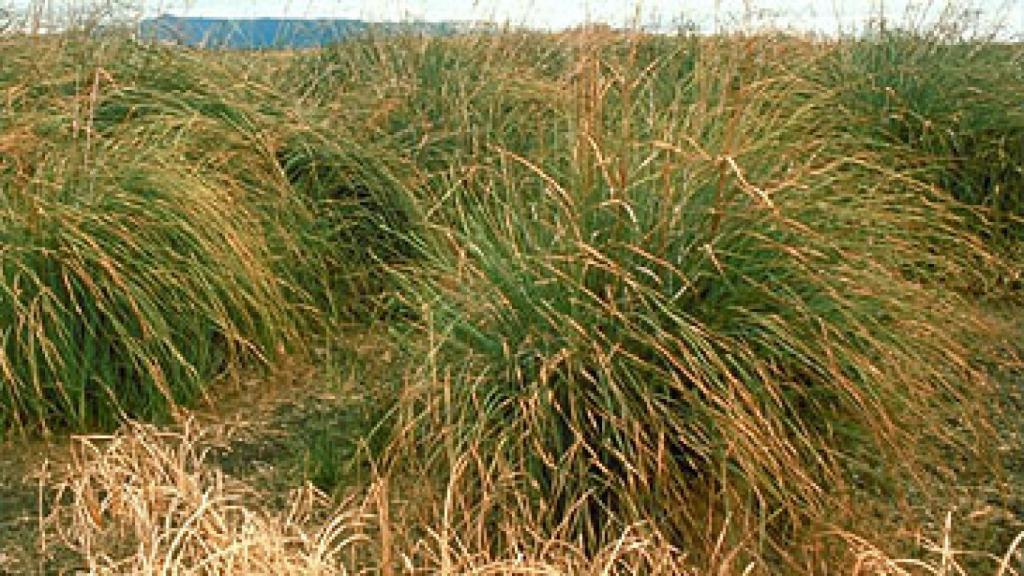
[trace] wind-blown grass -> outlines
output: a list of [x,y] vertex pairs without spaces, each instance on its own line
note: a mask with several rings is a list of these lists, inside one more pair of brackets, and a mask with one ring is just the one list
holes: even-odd
[[[884,157],[844,133],[845,117],[835,115],[835,93],[812,80],[819,49],[799,42],[767,37],[681,43],[670,59],[635,37],[594,39],[583,35],[562,45],[577,57],[576,71],[549,90],[572,95],[560,111],[575,140],[546,150],[493,143],[464,164],[457,156],[434,190],[433,232],[421,237],[423,267],[398,271],[409,307],[421,313],[406,342],[416,351],[399,443],[445,470],[462,455],[476,462],[458,488],[488,500],[508,498],[508,513],[521,513],[521,498],[533,503],[534,520],[550,529],[572,525],[572,537],[598,545],[641,520],[683,542],[700,530],[704,504],[749,506],[771,522],[777,540],[828,509],[831,495],[865,487],[899,497],[927,460],[928,445],[969,449],[985,437],[984,401],[993,389],[974,361],[970,339],[995,335],[956,295],[922,280],[922,275],[961,274],[986,252],[949,204],[928,200],[928,183],[887,167]],[[520,477],[516,488],[495,494],[493,475]],[[529,125],[529,118],[514,109],[505,111],[507,125]],[[964,422],[961,431],[947,425],[954,414]]]
[[22,53],[15,44],[6,59],[26,74],[40,65],[29,57],[49,57],[50,68],[32,84],[19,84],[25,77],[10,79],[8,107],[18,113],[4,131],[2,186],[2,352],[3,390],[0,394],[0,430],[111,426],[124,414],[152,418],[166,416],[176,405],[193,401],[210,381],[247,362],[266,363],[281,353],[300,353],[321,315],[312,301],[321,263],[312,257],[315,219],[261,141],[276,125],[254,111],[253,85],[214,85],[212,76],[228,69],[210,66],[208,82],[197,81],[205,62],[133,45],[118,39],[63,39],[66,45]]
[[902,164],[901,169],[942,187],[963,203],[975,208],[974,227],[994,245],[1019,244],[1022,239],[1024,208],[1024,105],[1019,96],[1024,85],[1020,45],[996,42],[978,30],[966,30],[952,21],[924,31],[880,30],[863,39],[851,40],[825,62],[826,82],[839,89],[841,106],[851,115],[849,128],[867,135],[890,156],[890,165]]
[[[379,538],[373,550],[349,550],[352,564],[393,571],[401,562],[445,572],[525,569],[683,572],[697,566],[799,571],[815,561],[822,529],[844,534],[858,507],[908,510],[938,490],[935,468],[967,458],[975,467],[998,466],[992,428],[999,390],[988,371],[1009,336],[971,301],[1004,277],[1018,206],[1013,66],[996,63],[1004,47],[893,36],[825,43],[775,35],[663,36],[585,28],[560,35],[507,32],[452,37],[369,37],[321,51],[298,54],[207,53],[140,45],[103,33],[0,41],[0,125],[0,431],[110,426],[125,415],[157,420],[203,395],[213,382],[249,364],[273,366],[282,356],[347,345],[338,327],[349,322],[374,335],[384,319],[396,351],[375,356],[377,433],[391,433],[367,487],[377,511],[353,513],[350,540],[324,555],[280,532],[296,528],[225,508],[205,519],[234,518],[227,531],[209,532],[224,548],[206,547],[185,506],[169,516],[126,513],[136,495],[111,490],[121,477],[85,470],[76,529],[95,530],[89,498],[111,503],[101,514],[136,530],[144,548],[164,552],[131,567],[144,571],[224,559],[238,534],[266,528],[271,565],[308,559],[331,574],[342,549]],[[310,469],[328,484],[341,464],[314,438]],[[186,555],[169,557],[156,525],[189,542]],[[334,547],[338,523],[310,541]],[[945,73],[957,98],[944,100],[936,81]],[[883,554],[863,544],[863,552],[884,565]],[[99,541],[85,533],[85,555]]]
[[5,186],[3,218],[3,362],[3,428],[19,428],[110,425],[121,412],[150,417],[166,414],[168,406],[192,400],[210,380],[245,358],[266,361],[297,336],[298,323],[273,268],[258,213],[239,202],[232,202],[216,184],[160,164],[159,158],[115,159],[100,157],[97,162],[111,161],[116,171],[96,165],[88,178],[62,174],[56,166],[37,166],[36,180],[24,186]]

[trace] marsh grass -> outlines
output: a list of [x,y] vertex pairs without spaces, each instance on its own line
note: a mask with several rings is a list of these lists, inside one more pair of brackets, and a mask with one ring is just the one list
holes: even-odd
[[121,162],[117,174],[95,175],[87,181],[57,181],[58,190],[47,189],[53,180],[20,190],[34,206],[21,217],[9,218],[4,227],[4,317],[5,428],[111,425],[121,411],[159,417],[169,406],[195,398],[203,384],[224,372],[237,358],[252,357],[266,361],[277,343],[295,328],[271,270],[260,260],[266,247],[250,226],[254,218],[226,202],[220,192],[197,179],[172,171],[162,174],[152,158],[143,167]]
[[321,262],[313,258],[317,232],[307,203],[293,189],[269,148],[275,124],[253,108],[259,85],[213,83],[233,65],[138,47],[119,37],[100,39],[65,37],[59,44],[26,49],[27,44],[12,44],[4,59],[21,70],[6,88],[12,126],[4,126],[3,173],[3,297],[0,301],[3,330],[3,429],[25,431],[114,425],[124,415],[161,418],[202,395],[204,386],[246,363],[269,364],[280,352],[300,353],[324,316],[315,300]]
[[[989,433],[985,408],[994,388],[975,360],[974,341],[1003,338],[962,299],[929,279],[965,274],[988,255],[946,192],[887,165],[884,155],[845,135],[845,117],[835,115],[836,92],[814,80],[824,49],[800,41],[768,36],[682,41],[666,54],[657,38],[586,32],[549,40],[576,62],[572,72],[547,82],[562,104],[552,106],[571,138],[540,148],[548,126],[521,139],[498,131],[467,161],[456,153],[425,191],[430,204],[428,233],[419,238],[423,265],[396,270],[408,308],[420,316],[403,337],[413,358],[398,441],[420,459],[437,462],[440,478],[463,456],[482,465],[468,466],[457,488],[481,499],[510,499],[494,505],[495,514],[519,514],[527,501],[537,524],[551,531],[571,525],[567,538],[598,548],[638,520],[688,545],[703,523],[700,504],[745,507],[771,527],[765,546],[781,543],[828,510],[833,495],[858,488],[898,501],[939,447],[976,452]],[[489,122],[507,126],[531,126],[523,108],[507,107]],[[496,489],[493,476],[517,479],[516,488]],[[476,100],[463,100],[463,117],[478,114]]]
[[[359,329],[388,333],[388,353],[372,358],[376,424],[362,444],[371,469],[350,487],[330,431],[310,432],[306,475],[347,499],[334,516],[285,516],[239,503],[244,496],[205,464],[194,438],[134,424],[114,436],[81,440],[82,455],[64,487],[70,501],[52,520],[95,571],[147,573],[196,567],[214,573],[346,573],[351,570],[457,573],[833,573],[834,566],[880,574],[908,569],[953,574],[960,562],[947,543],[935,548],[940,562],[897,562],[924,506],[930,514],[963,476],[1001,478],[999,375],[1012,332],[977,303],[1012,284],[1020,207],[1016,48],[900,33],[828,43],[776,34],[658,36],[588,26],[558,35],[502,30],[444,38],[372,35],[323,50],[293,54],[206,52],[142,45],[115,34],[0,37],[0,377],[0,431],[109,428],[127,417],[165,419],[244,368],[278,370],[359,346]],[[901,535],[891,548],[872,545],[883,527]]]
[[824,69],[830,77],[825,81],[841,90],[843,107],[851,113],[850,129],[868,135],[889,152],[893,164],[943,188],[964,204],[979,209],[973,213],[975,229],[994,245],[1013,246],[1021,241],[1024,190],[1021,167],[1024,156],[1024,106],[1018,97],[1024,78],[1021,74],[1022,52],[1018,44],[995,41],[983,31],[968,29],[952,20],[928,30],[877,30],[862,39],[850,41],[842,50],[835,51]]

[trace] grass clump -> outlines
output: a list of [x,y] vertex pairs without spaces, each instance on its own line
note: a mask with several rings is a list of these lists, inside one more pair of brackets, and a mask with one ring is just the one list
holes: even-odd
[[150,157],[135,161],[100,157],[98,161],[112,164],[96,167],[88,178],[61,173],[57,167],[41,167],[34,181],[22,187],[5,182],[3,200],[3,286],[0,315],[4,320],[2,362],[5,383],[1,397],[4,430],[110,426],[124,413],[152,418],[166,416],[170,407],[194,400],[208,382],[244,360],[266,361],[298,340],[299,324],[271,263],[257,213],[240,202],[231,202],[222,189]]
[[409,168],[388,148],[366,142],[364,138],[329,130],[330,121],[326,118],[313,118],[310,125],[290,133],[276,152],[277,163],[310,217],[302,223],[301,237],[318,264],[305,286],[315,286],[329,316],[345,322],[361,324],[371,321],[380,311],[385,294],[393,288],[387,279],[386,267],[402,265],[412,260],[412,250],[406,238],[417,225],[410,216],[414,211],[414,199],[408,192]]
[[[3,221],[0,366],[4,383],[0,397],[0,431],[109,427],[125,415],[158,419],[201,396],[207,383],[246,363],[267,364],[280,354],[302,352],[323,316],[312,300],[319,278],[310,213],[261,141],[283,125],[253,111],[252,84],[214,86],[197,80],[207,62],[139,47],[118,37],[94,39],[68,37],[41,39],[35,55],[21,43],[8,46],[10,61],[26,74],[48,57],[51,65],[35,84],[10,84],[8,106],[18,113],[3,128],[0,217]],[[231,76],[230,62],[209,69]]]
[[[406,342],[417,351],[400,443],[411,442],[417,454],[445,470],[461,459],[471,461],[457,489],[490,502],[497,514],[523,514],[550,530],[570,526],[568,538],[600,546],[636,521],[693,546],[707,509],[734,506],[770,520],[771,542],[780,543],[829,509],[834,495],[860,488],[897,499],[926,462],[927,444],[967,448],[985,437],[982,405],[992,388],[974,363],[969,341],[946,333],[951,321],[963,335],[989,335],[988,329],[955,294],[923,284],[907,268],[950,274],[967,268],[981,249],[954,212],[923,200],[921,181],[886,168],[884,158],[841,137],[845,118],[835,116],[833,93],[808,78],[820,54],[815,47],[771,36],[689,42],[678,50],[693,50],[691,72],[681,75],[669,57],[643,61],[645,38],[630,37],[589,50],[586,35],[562,46],[577,56],[577,76],[554,89],[575,96],[564,112],[576,138],[574,144],[527,155],[492,145],[488,160],[455,165],[446,184],[433,194],[450,216],[423,239],[423,268],[403,274],[411,308],[422,312]],[[956,247],[933,259],[928,250],[937,241]],[[499,489],[496,477],[515,477],[514,488]],[[955,414],[965,424],[958,431],[947,424]],[[788,59],[768,58],[781,49]]]

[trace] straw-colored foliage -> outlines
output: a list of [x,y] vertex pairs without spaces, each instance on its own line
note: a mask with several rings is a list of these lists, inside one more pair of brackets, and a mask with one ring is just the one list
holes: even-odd
[[[587,552],[574,542],[534,532],[526,521],[511,522],[498,526],[509,535],[510,547],[492,553],[477,546],[473,532],[488,525],[486,503],[468,503],[450,489],[443,497],[444,514],[431,523],[421,523],[414,509],[424,504],[396,493],[397,481],[379,477],[358,494],[334,503],[310,486],[294,490],[280,509],[258,504],[266,499],[254,487],[226,476],[205,460],[208,450],[219,443],[222,432],[202,427],[189,419],[179,431],[166,431],[132,422],[113,435],[76,437],[71,448],[72,459],[54,483],[56,505],[43,521],[43,550],[65,547],[80,553],[82,567],[92,574],[361,574],[515,575],[625,575],[770,574],[778,572],[747,554],[757,536],[755,526],[747,526],[746,538],[730,543],[726,531],[709,532],[711,552],[700,563],[639,525],[627,528],[604,549]],[[916,558],[893,557],[884,547],[847,531],[827,531],[815,536],[838,553],[822,564],[807,564],[798,573],[861,576],[903,575],[962,576],[975,556],[991,556],[992,576],[1015,576],[1021,572],[1021,535],[997,556],[957,549],[954,516],[948,515],[934,538],[916,537],[922,555]]]

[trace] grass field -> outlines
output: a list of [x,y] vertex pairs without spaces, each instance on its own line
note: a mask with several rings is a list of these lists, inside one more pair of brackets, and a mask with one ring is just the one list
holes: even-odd
[[1024,571],[1024,399],[1024,50],[941,24],[922,30],[881,29],[859,38],[824,40],[770,32],[656,35],[594,27],[553,34],[506,29],[447,37],[373,34],[322,49],[287,52],[206,51],[140,44],[117,30],[0,37],[0,572],[128,574],[1018,574]]

